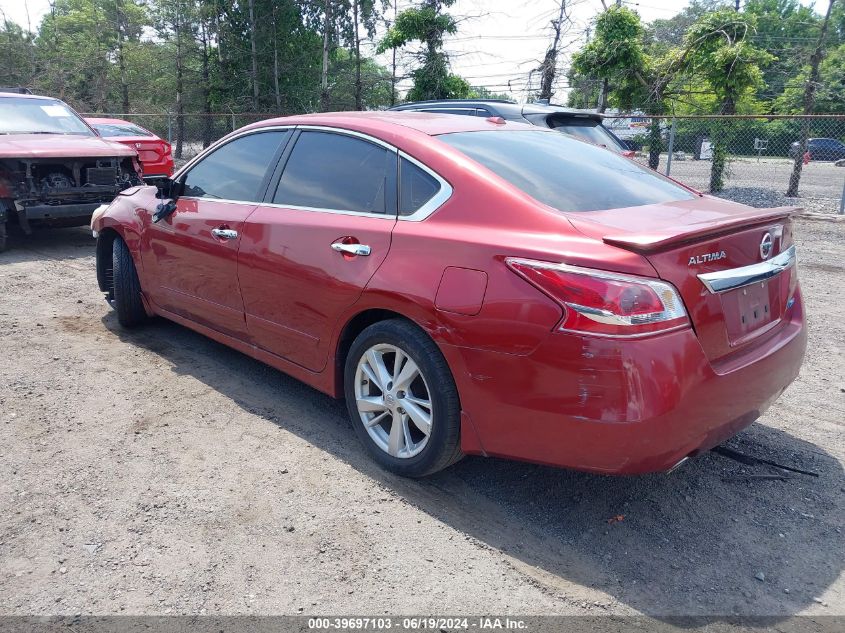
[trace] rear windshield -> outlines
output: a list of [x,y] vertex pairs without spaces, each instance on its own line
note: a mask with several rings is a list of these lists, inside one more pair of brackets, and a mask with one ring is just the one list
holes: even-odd
[[619,150],[626,149],[599,123],[593,121],[585,122],[569,119],[552,121],[552,125],[556,130],[594,144],[612,149]]
[[131,123],[94,123],[93,126],[99,133],[102,137],[129,137],[140,136],[153,137],[151,133]]
[[439,135],[438,139],[457,149],[539,201],[562,211],[589,211],[640,206],[695,198],[692,193],[653,171],[613,152],[580,141],[566,135],[539,131],[492,131],[464,132]]
[[7,97],[1,97],[0,102],[0,134],[16,134],[20,133],[47,134],[69,134],[93,136],[93,132],[81,119],[78,115],[61,102],[48,99],[38,99]]

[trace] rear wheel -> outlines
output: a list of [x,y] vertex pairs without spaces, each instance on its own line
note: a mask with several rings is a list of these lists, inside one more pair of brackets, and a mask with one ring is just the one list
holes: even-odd
[[117,237],[113,241],[112,254],[113,285],[112,290],[112,304],[115,309],[120,324],[125,327],[134,327],[146,320],[147,315],[142,302],[140,284],[135,266],[127,246],[121,238]]
[[431,339],[415,325],[399,318],[377,323],[365,329],[353,342],[345,366],[345,395],[350,416],[357,434],[377,462],[387,469],[404,476],[421,477],[443,469],[460,459],[460,405],[454,380],[443,355]]

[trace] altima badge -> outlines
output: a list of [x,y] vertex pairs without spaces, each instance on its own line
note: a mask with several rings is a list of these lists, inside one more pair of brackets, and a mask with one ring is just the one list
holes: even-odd
[[689,257],[688,266],[715,261],[726,258],[726,252],[724,250],[716,252],[708,253]]
[[765,260],[771,255],[773,248],[773,239],[771,234],[768,232],[764,234],[764,235],[760,244],[760,254],[762,259]]

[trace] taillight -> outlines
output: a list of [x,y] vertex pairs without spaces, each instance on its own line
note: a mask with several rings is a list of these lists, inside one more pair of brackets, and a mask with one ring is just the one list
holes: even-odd
[[622,155],[627,158],[635,158],[636,156],[636,152],[632,150],[624,150],[623,152],[622,150]]
[[557,330],[612,337],[641,336],[688,326],[689,322],[683,303],[677,291],[671,284],[652,279],[568,265],[517,258],[507,258],[506,262],[509,268],[559,303],[563,309],[563,318],[557,326]]
[[163,151],[163,155],[165,156],[169,156],[172,152],[172,148],[170,144],[166,142],[162,142]]

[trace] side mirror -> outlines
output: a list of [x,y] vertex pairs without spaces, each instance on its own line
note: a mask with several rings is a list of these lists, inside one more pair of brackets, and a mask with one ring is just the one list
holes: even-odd
[[176,200],[181,192],[181,183],[168,178],[163,179],[156,183],[157,191],[156,198],[163,201],[157,205],[156,210],[152,217],[153,224],[168,217],[174,213],[176,209]]
[[151,218],[154,224],[168,217],[174,213],[176,209],[176,202],[172,200],[157,204],[156,211]]

